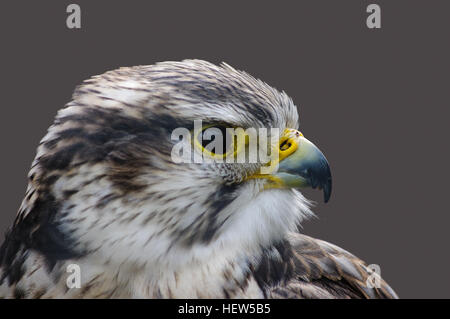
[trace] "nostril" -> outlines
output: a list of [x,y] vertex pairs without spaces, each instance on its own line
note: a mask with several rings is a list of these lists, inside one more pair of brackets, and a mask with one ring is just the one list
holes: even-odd
[[281,151],[284,151],[290,148],[293,145],[288,141],[290,140],[285,140],[285,141],[281,143],[280,148]]

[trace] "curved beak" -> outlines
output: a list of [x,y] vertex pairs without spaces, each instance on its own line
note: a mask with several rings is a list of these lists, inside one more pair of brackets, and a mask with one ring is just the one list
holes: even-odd
[[279,162],[278,170],[271,175],[275,176],[285,187],[290,187],[294,188],[301,187],[309,187],[321,189],[323,190],[324,198],[324,203],[328,202],[331,195],[332,187],[332,181],[330,168],[327,160],[321,151],[311,142],[305,138],[301,134],[295,138],[296,150]]

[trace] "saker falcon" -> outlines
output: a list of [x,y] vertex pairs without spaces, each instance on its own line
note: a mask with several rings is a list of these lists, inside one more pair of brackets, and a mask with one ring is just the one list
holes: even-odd
[[[28,177],[29,185],[17,216],[0,249],[0,297],[13,298],[397,298],[395,293],[380,277],[376,287],[368,285],[369,276],[377,276],[359,259],[335,245],[298,233],[298,225],[311,214],[309,201],[299,192],[299,185],[323,189],[326,202],[331,195],[331,177],[329,165],[323,154],[300,133],[297,108],[286,94],[226,64],[218,66],[199,60],[186,60],[181,62],[164,62],[153,65],[121,68],[87,80],[75,90],[72,101],[59,111],[52,125],[40,143]],[[275,146],[281,155],[275,169],[269,174],[259,174],[264,163],[231,163],[218,160],[211,151],[211,160],[203,162],[175,161],[173,132],[177,128],[193,129],[194,122],[199,120],[208,128],[278,128],[281,135]],[[70,265],[79,266],[80,288],[68,285]]]

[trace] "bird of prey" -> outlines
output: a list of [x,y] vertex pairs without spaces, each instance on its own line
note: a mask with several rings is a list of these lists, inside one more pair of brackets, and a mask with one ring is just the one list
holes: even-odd
[[[288,96],[257,79],[224,63],[218,66],[201,60],[185,60],[180,62],[163,62],[147,66],[125,67],[92,77],[77,87],[70,102],[60,111],[39,146],[28,176],[28,188],[13,225],[9,229],[0,250],[0,297],[11,298],[398,298],[395,293],[380,277],[376,286],[368,285],[369,276],[376,276],[363,261],[337,246],[299,233],[299,224],[311,215],[310,202],[302,195],[300,185],[323,189],[326,202],[331,195],[331,177],[329,165],[321,151],[300,133],[297,107]],[[221,161],[210,151],[211,161],[177,161],[182,154],[174,151],[174,145],[181,142],[173,138],[174,129],[185,128],[191,133],[199,119],[204,128],[277,128],[281,132],[275,148],[279,148],[279,162],[271,173],[261,174],[262,161],[244,163]],[[69,286],[70,268],[74,264],[79,271],[80,285]],[[192,133],[186,145],[197,139],[196,133]]]

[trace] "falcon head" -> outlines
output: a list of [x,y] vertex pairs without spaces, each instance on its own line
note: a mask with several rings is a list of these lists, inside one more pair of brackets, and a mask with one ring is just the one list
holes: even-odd
[[[225,64],[218,66],[200,60],[187,60],[182,62],[164,62],[153,65],[123,68],[90,78],[75,90],[72,101],[59,111],[54,122],[41,142],[29,176],[29,188],[15,224],[34,225],[29,233],[31,245],[57,261],[64,258],[88,256],[100,265],[133,269],[148,267],[156,274],[220,257],[232,263],[255,258],[262,249],[283,239],[288,231],[295,230],[302,219],[310,215],[309,204],[298,188],[308,186],[323,189],[325,202],[330,198],[331,178],[329,166],[323,154],[300,133],[297,108],[287,95],[252,77]],[[266,160],[249,161],[227,162],[223,155],[231,154],[231,159],[250,149],[249,138],[223,143],[223,150],[209,148],[203,140],[209,128],[227,134],[227,128],[254,129],[258,132],[266,130],[268,138],[264,146],[278,156]],[[192,150],[189,159],[201,153],[202,161],[186,160],[186,150]],[[182,140],[176,133],[180,128],[190,134]],[[262,138],[256,138],[256,146],[262,148]],[[195,121],[202,123],[196,128]]]

